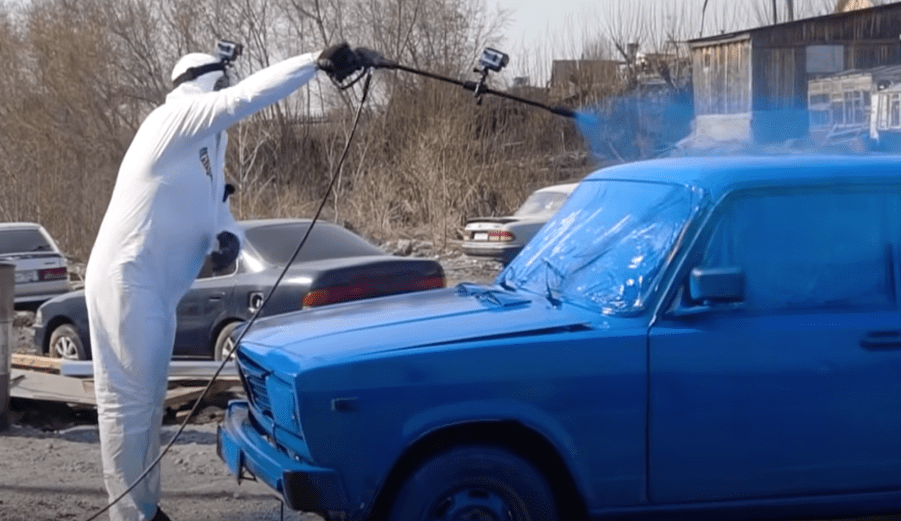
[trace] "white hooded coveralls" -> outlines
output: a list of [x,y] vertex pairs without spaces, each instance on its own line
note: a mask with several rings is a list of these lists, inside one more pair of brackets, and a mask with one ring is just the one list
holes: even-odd
[[[217,234],[226,230],[245,240],[223,198],[225,187],[223,172],[227,127],[285,97],[315,77],[317,53],[294,57],[259,71],[231,87],[213,92],[213,84],[224,74],[218,70],[178,85],[141,125],[122,162],[110,202],[88,261],[85,282],[104,477],[110,502],[122,494],[159,455],[163,405],[176,328],[176,307],[198,274],[206,255],[218,247]],[[109,509],[113,521],[151,519],[156,513],[161,493],[159,466],[126,496]]]

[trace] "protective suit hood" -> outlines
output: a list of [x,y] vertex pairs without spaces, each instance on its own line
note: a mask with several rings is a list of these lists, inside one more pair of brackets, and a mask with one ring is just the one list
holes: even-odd
[[[186,93],[204,93],[213,91],[217,81],[225,75],[224,71],[213,71],[202,75],[194,79],[185,81],[175,87],[175,91],[183,91]],[[220,62],[220,58],[204,53],[191,53],[181,57],[172,70],[171,79],[173,82],[190,69]]]

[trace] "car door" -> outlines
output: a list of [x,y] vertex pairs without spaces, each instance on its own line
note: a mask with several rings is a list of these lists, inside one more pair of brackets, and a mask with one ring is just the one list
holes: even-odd
[[695,260],[703,267],[740,267],[745,273],[745,298],[739,305],[692,302],[686,296],[687,276],[673,308],[652,327],[649,340],[649,490],[651,500],[661,504],[831,494],[901,488],[901,322],[897,294],[899,247],[899,187],[878,188],[814,189],[745,194],[725,202],[708,224],[707,238],[702,234]]
[[177,327],[174,351],[175,357],[194,357],[207,358],[211,356],[211,332],[230,308],[228,300],[233,293],[240,260],[220,272],[213,272],[210,266],[210,261],[208,256],[197,278],[177,307]]

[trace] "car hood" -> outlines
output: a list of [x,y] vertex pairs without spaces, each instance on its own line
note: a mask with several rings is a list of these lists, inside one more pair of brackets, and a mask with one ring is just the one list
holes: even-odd
[[326,361],[335,359],[395,350],[519,336],[525,337],[558,332],[566,329],[593,327],[589,322],[598,320],[598,314],[564,304],[557,308],[541,296],[506,291],[497,286],[462,284],[453,288],[439,289],[333,305],[259,319],[241,340],[242,350],[262,356],[275,350],[293,357]]

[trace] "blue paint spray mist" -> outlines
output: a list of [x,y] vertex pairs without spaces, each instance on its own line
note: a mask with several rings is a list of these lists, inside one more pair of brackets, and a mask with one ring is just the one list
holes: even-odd
[[591,155],[597,160],[628,161],[665,155],[678,142],[690,134],[694,110],[689,100],[678,89],[670,92],[643,93],[615,97],[593,106],[584,106],[572,112],[571,116]]

